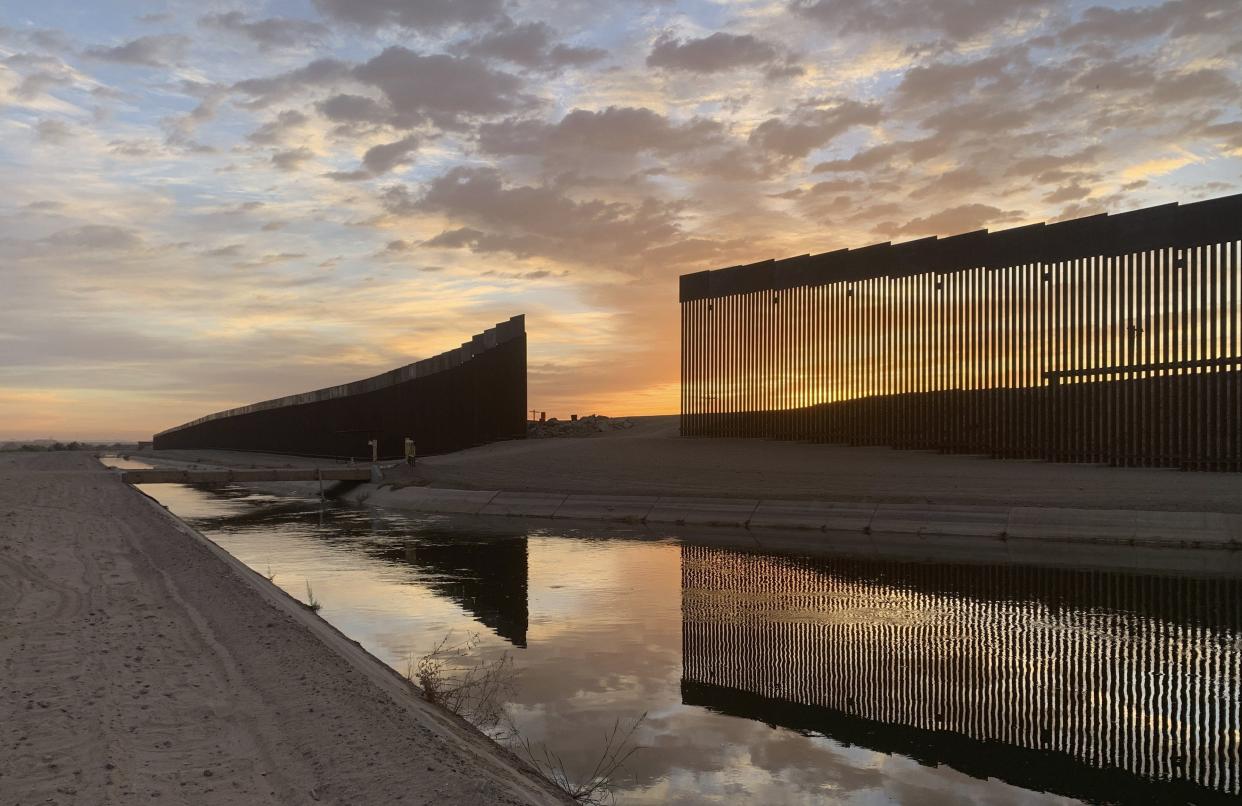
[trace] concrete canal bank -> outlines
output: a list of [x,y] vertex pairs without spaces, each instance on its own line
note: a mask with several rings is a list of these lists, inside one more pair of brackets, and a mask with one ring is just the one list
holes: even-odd
[[982,507],[880,503],[648,496],[589,495],[368,485],[348,493],[345,498],[380,506],[430,513],[604,521],[669,526],[735,527],[756,530],[794,530],[825,533],[824,540],[838,539],[841,534],[862,533],[881,541],[885,536],[970,537],[985,539],[1211,549],[1234,551],[1242,550],[1242,516],[1228,513],[1021,507]]
[[400,677],[322,620],[121,481],[86,453],[0,454],[0,746],[0,803],[316,804],[321,803],[549,804],[565,802],[552,788],[472,727],[419,699]]
[[[1242,547],[1242,475],[1014,461],[907,451],[738,439],[678,438],[676,417],[633,418],[634,427],[578,438],[533,439],[500,443],[420,460],[415,468],[390,468],[383,483],[362,485],[346,494],[352,500],[418,512],[607,521],[660,525],[723,527],[824,533],[825,541],[846,535],[935,537],[1236,550]],[[217,451],[162,451],[136,456],[161,467],[310,467],[314,459]]]

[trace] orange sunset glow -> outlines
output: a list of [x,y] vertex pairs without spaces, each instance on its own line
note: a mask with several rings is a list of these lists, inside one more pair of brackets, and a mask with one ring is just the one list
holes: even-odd
[[679,274],[771,258],[1110,212],[1234,193],[1242,179],[1242,119],[1238,116],[1242,6],[1230,0],[1159,3],[767,0],[734,3],[422,2],[310,0],[163,8],[140,0],[99,5],[17,0],[0,20],[0,438],[136,439],[217,410],[366,377],[455,347],[463,336],[525,312],[529,337],[529,407],[554,415],[674,413],[679,409]]

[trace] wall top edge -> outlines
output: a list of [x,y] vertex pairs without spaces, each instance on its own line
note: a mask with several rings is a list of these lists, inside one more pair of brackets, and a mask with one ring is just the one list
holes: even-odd
[[943,237],[932,236],[899,243],[884,243],[702,271],[681,275],[679,297],[681,302],[806,286],[825,285],[837,282],[932,273],[948,273],[977,268],[1002,268],[1039,263],[1053,263],[1089,257],[1107,257],[1170,248],[1187,248],[1242,239],[1242,193],[1229,196],[1182,204],[1176,202],[1114,214],[1103,213],[1051,223],[1044,222],[998,231],[979,230]]
[[461,346],[371,377],[343,384],[259,402],[206,415],[195,420],[166,429],[156,434],[156,438],[210,421],[253,412],[340,398],[390,387],[403,382],[433,375],[460,365],[488,351],[525,335],[525,314],[518,314],[474,336]]

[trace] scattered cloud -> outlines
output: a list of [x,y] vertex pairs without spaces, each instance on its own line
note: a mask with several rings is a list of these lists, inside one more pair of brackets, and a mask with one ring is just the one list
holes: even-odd
[[400,46],[392,46],[355,69],[352,75],[359,81],[376,87],[383,93],[396,115],[416,119],[426,117],[442,127],[457,128],[465,117],[500,115],[529,104],[521,94],[523,82],[513,75],[492,69],[475,56],[455,57],[444,54],[424,55]]
[[362,159],[362,165],[358,170],[349,172],[333,172],[326,175],[340,181],[352,181],[379,176],[386,173],[399,166],[410,162],[421,143],[420,138],[414,135],[409,135],[397,141],[375,145],[368,149]]
[[277,145],[282,143],[294,132],[308,123],[310,119],[307,115],[295,109],[280,111],[275,118],[267,122],[246,136],[248,140],[259,145]]
[[235,257],[241,254],[244,248],[243,244],[234,243],[208,250],[203,253],[206,257]]
[[418,149],[420,142],[418,137],[411,135],[394,142],[377,145],[367,150],[362,161],[364,167],[374,175],[380,175],[409,160],[411,154]]
[[1002,25],[1025,19],[1035,18],[1046,12],[1049,4],[1046,0],[1006,0],[1000,3],[989,0],[793,0],[788,7],[793,13],[821,25],[834,33],[881,35],[915,31],[925,31],[961,40],[973,38]]
[[59,231],[47,237],[45,243],[58,248],[75,251],[82,250],[121,251],[137,249],[143,246],[144,242],[140,235],[132,229],[113,225],[85,225]]
[[496,169],[457,167],[431,181],[421,197],[414,198],[401,185],[387,189],[383,202],[391,214],[402,215],[435,213],[460,222],[462,226],[444,231],[427,242],[428,247],[467,248],[475,252],[507,252],[521,258],[539,256],[578,263],[585,255],[606,260],[617,268],[629,262],[637,251],[678,239],[681,231],[676,221],[677,206],[647,198],[636,203],[612,202],[595,199],[576,200],[553,186],[508,185]]
[[1178,38],[1220,31],[1242,23],[1242,7],[1230,0],[1166,0],[1166,2],[1132,8],[1118,8],[1100,5],[1094,5],[1084,10],[1079,20],[1058,34],[1064,41],[1105,42],[1132,42],[1163,36]]
[[278,151],[271,155],[270,160],[275,167],[283,171],[298,171],[302,164],[314,158],[314,152],[305,146]]
[[302,67],[269,76],[242,80],[235,83],[232,89],[248,98],[245,105],[258,108],[282,101],[300,92],[328,88],[347,78],[350,73],[350,64],[333,58],[321,58],[313,61]]
[[797,158],[805,157],[813,150],[826,145],[852,127],[878,124],[881,119],[880,105],[845,99],[821,105],[803,107],[783,118],[776,117],[770,118],[759,124],[750,135],[750,142],[760,149],[786,157]]
[[1194,154],[1184,153],[1158,157],[1125,167],[1121,172],[1122,178],[1130,182],[1142,179],[1149,179],[1167,174],[1198,161]]
[[682,40],[665,35],[656,40],[645,62],[650,67],[698,73],[718,73],[745,67],[767,67],[771,77],[788,77],[801,74],[802,68],[796,64],[796,59],[789,52],[773,43],[750,34],[735,35],[717,31],[703,38]]
[[44,119],[37,122],[35,129],[36,138],[41,142],[53,145],[62,145],[73,139],[75,135],[74,128],[62,120],[54,119]]
[[987,204],[971,203],[948,208],[927,216],[916,217],[902,225],[887,229],[892,234],[947,236],[1020,221],[1025,217],[1022,211],[1006,211]]
[[200,143],[195,139],[199,127],[214,119],[220,107],[229,95],[228,88],[222,85],[186,80],[179,82],[178,88],[183,94],[199,101],[196,107],[184,114],[165,117],[161,121],[166,132],[165,141],[167,145],[189,152],[206,153],[214,152],[214,148]]
[[368,29],[396,26],[422,31],[433,31],[447,27],[482,23],[500,18],[503,12],[502,0],[314,0],[314,5],[324,16],[337,21]]
[[284,48],[308,46],[329,34],[328,27],[320,23],[304,19],[277,17],[252,20],[245,13],[236,10],[207,14],[199,19],[199,25],[209,29],[223,31],[246,38],[263,48]]
[[612,106],[596,111],[575,109],[554,124],[535,119],[508,119],[495,123],[485,123],[479,127],[479,143],[484,152],[501,155],[553,155],[573,151],[613,152],[635,154],[646,151],[664,155],[704,148],[718,141],[724,128],[715,121],[698,118],[678,124],[651,109]]
[[546,23],[537,21],[519,24],[507,19],[500,26],[468,42],[465,49],[470,54],[479,57],[506,61],[521,67],[544,70],[587,65],[606,57],[607,52],[600,48],[576,46],[558,43],[556,31]]
[[385,103],[370,97],[353,94],[342,93],[331,96],[317,103],[317,107],[320,113],[333,122],[346,125],[357,125],[361,124],[372,125],[387,124],[400,125],[400,120],[391,107]]
[[160,68],[172,66],[181,62],[185,59],[191,40],[187,36],[176,34],[159,34],[139,37],[120,45],[110,47],[98,46],[89,48],[86,52],[88,56],[100,60],[132,65]]

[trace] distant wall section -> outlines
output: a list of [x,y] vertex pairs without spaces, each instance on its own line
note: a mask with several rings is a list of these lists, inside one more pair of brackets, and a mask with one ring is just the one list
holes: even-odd
[[401,458],[406,437],[414,438],[419,455],[449,452],[497,440],[524,438],[526,418],[526,333],[522,314],[477,335],[460,347],[371,378],[213,413],[154,435],[155,449],[222,449],[361,459],[370,457],[369,439],[378,439],[380,459]]
[[996,457],[1242,472],[1242,237],[1242,194],[1184,205],[1172,204],[1125,213],[829,252],[681,276],[682,434],[689,436],[760,437],[978,454]]

